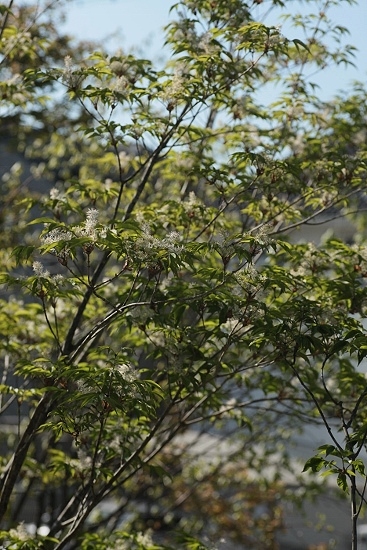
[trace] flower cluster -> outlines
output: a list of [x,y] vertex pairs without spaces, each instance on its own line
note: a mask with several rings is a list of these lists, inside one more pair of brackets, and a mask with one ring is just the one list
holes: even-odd
[[176,68],[171,81],[168,86],[164,88],[160,95],[161,99],[166,103],[168,111],[177,105],[185,90],[184,82],[184,78],[185,68],[180,66]]
[[88,209],[86,215],[86,219],[83,226],[78,226],[75,230],[76,235],[83,237],[88,237],[95,241],[97,240],[98,234],[96,227],[98,223],[99,213],[97,209]]
[[122,76],[126,74],[128,70],[128,66],[125,62],[118,59],[113,59],[110,63],[110,68],[113,73],[119,76]]
[[263,289],[264,285],[266,281],[266,276],[258,272],[253,264],[249,264],[244,268],[234,274],[235,278],[240,287],[244,290],[249,294],[253,296]]
[[54,228],[49,232],[45,235],[41,237],[43,244],[47,245],[60,242],[63,241],[69,241],[72,239],[73,235],[71,232],[63,228]]
[[326,259],[324,255],[320,253],[314,243],[307,243],[307,249],[304,251],[302,260],[296,268],[292,270],[292,274],[299,276],[305,276],[317,273],[321,271],[326,268],[331,260],[331,258]]
[[76,70],[73,66],[72,57],[68,55],[64,59],[64,68],[62,76],[62,81],[70,88],[76,88],[80,85],[84,78],[80,73],[80,71]]
[[137,374],[134,368],[131,364],[125,363],[124,363],[117,365],[115,368],[117,372],[126,382],[130,383],[134,382],[137,378]]
[[256,241],[260,246],[265,247],[269,246],[272,242],[275,242],[273,240],[269,235],[274,228],[274,225],[271,223],[265,223],[256,229],[256,230],[253,235],[255,237]]
[[45,270],[45,269],[42,263],[38,261],[34,261],[32,267],[34,272],[36,276],[45,278],[49,278],[50,276],[50,274],[48,270]]
[[328,207],[334,205],[337,200],[338,196],[339,195],[338,190],[322,190],[320,194],[320,199],[323,206]]
[[[98,210],[92,208],[87,210],[86,217],[84,224],[80,226],[74,227],[72,231],[64,227],[56,227],[45,233],[41,238],[42,244],[47,246],[55,243],[55,248],[51,247],[49,251],[57,256],[60,262],[66,265],[67,260],[70,255],[70,250],[66,243],[67,241],[71,241],[74,237],[85,237],[91,240],[91,243],[88,243],[83,247],[85,252],[89,254],[93,249],[96,241],[103,231],[98,231],[97,228],[99,214]],[[56,246],[62,242],[62,246]],[[39,266],[35,266],[39,271]],[[54,195],[57,196],[56,192]]]
[[116,80],[112,86],[112,90],[117,93],[120,94],[126,94],[129,88],[130,84],[128,80],[125,76],[118,76]]
[[145,533],[139,532],[137,535],[136,539],[137,543],[144,547],[152,546],[153,544],[153,540],[151,535],[151,531],[146,531]]
[[51,200],[59,202],[66,202],[66,198],[65,194],[55,187],[53,187],[50,191],[49,195]]
[[224,265],[227,265],[232,257],[235,255],[235,248],[233,239],[225,232],[221,232],[215,242],[215,246],[219,253],[223,261]]
[[[58,274],[51,276],[48,270],[44,268],[43,264],[38,261],[34,261],[32,267],[35,275],[38,279],[36,287],[33,288],[37,296],[43,299],[47,294],[49,298],[50,302],[56,313],[57,302],[58,303],[54,296],[54,291],[58,289],[61,284],[65,281],[64,277],[60,274]],[[60,315],[64,314],[63,313],[63,305],[61,305]]]
[[[43,245],[47,245],[56,244],[61,242],[70,241],[74,235],[71,232],[64,228],[54,228],[45,235],[44,234],[41,238]],[[70,253],[70,249],[64,244],[62,250],[58,250],[55,248],[51,248],[50,251],[51,253],[56,255],[60,262],[65,266]]]
[[194,215],[201,214],[204,205],[196,195],[194,191],[190,191],[188,198],[182,203],[185,211],[191,219],[192,218],[196,216]]
[[199,49],[203,50],[205,54],[212,55],[217,51],[219,50],[219,47],[213,42],[213,38],[210,32],[206,32],[200,37],[198,45]]
[[19,523],[17,527],[9,530],[9,536],[15,539],[20,542],[24,542],[33,538],[27,530],[24,524],[25,523]]
[[179,42],[186,42],[192,46],[192,47],[196,48],[199,40],[196,30],[194,21],[186,18],[182,20],[175,23],[174,41]]
[[169,254],[178,254],[183,251],[183,247],[180,243],[180,233],[173,231],[169,232],[163,239],[159,239],[153,236],[150,228],[148,224],[143,224],[143,233],[141,237],[137,239],[136,244],[135,255],[141,260],[153,260],[159,251],[165,251]]
[[129,167],[131,160],[131,156],[125,151],[120,151],[118,157],[119,155],[119,163],[122,169],[126,169]]

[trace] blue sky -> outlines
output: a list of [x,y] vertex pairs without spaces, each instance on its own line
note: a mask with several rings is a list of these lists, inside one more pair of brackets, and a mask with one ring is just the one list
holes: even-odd
[[81,39],[104,39],[110,47],[121,47],[125,49],[135,46],[144,50],[146,54],[159,55],[163,42],[162,27],[169,22],[169,9],[175,0],[127,0],[70,0],[67,6],[67,20],[66,29],[72,34]]
[[[176,0],[71,0],[67,5],[67,19],[65,27],[68,32],[80,39],[102,40],[112,51],[120,47],[125,50],[134,47],[148,58],[157,59],[162,55],[163,38],[162,27],[169,21],[169,8]],[[345,26],[350,29],[351,34],[345,39],[359,49],[356,60],[357,69],[340,67],[324,71],[317,79],[321,86],[320,93],[330,96],[340,90],[344,90],[352,80],[361,80],[367,83],[367,0],[359,0],[357,5],[351,6],[343,2],[329,12],[338,24]],[[297,31],[283,29],[288,38],[302,38]],[[298,2],[289,1],[289,9],[293,9]]]

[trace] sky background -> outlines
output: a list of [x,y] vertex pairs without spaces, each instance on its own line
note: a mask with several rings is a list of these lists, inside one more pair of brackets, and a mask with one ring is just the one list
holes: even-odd
[[[128,50],[134,47],[136,52],[154,60],[163,58],[163,49],[164,35],[162,29],[169,21],[169,9],[176,0],[70,0],[66,9],[67,17],[64,29],[79,39],[86,39],[102,41],[112,51],[118,49]],[[328,13],[337,23],[348,28],[351,34],[345,40],[357,47],[356,68],[345,69],[343,66],[326,70],[316,78],[321,87],[320,92],[325,98],[333,95],[340,90],[345,90],[353,80],[360,80],[367,83],[367,0],[358,0],[357,4],[353,6],[341,1],[337,7],[333,7]],[[282,31],[289,39],[302,38],[300,31],[288,28],[283,25]],[[268,1],[256,8],[260,17],[265,11]],[[271,20],[267,19],[266,24],[279,24],[274,13]],[[299,3],[288,0],[290,12]]]

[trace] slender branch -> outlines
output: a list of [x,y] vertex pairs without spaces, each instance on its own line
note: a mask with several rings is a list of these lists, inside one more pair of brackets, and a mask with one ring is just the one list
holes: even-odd
[[[55,548],[54,550],[60,550],[66,546],[72,539],[93,508],[113,490],[117,480],[121,484],[127,481],[130,477],[136,473],[135,469],[121,480],[120,478],[123,473],[130,465],[134,463],[135,459],[140,456],[143,451],[153,439],[169,412],[176,403],[176,400],[183,388],[179,387],[175,396],[167,406],[163,413],[157,420],[151,431],[134,452],[130,456],[116,471],[113,475],[100,491],[93,497],[88,504],[84,496],[78,515],[78,520],[75,522],[73,517],[73,526],[65,536]],[[57,531],[61,523],[63,514],[58,517],[58,522],[53,526],[52,533]],[[140,464],[137,469],[140,469]]]
[[115,318],[123,312],[136,307],[148,306],[152,303],[147,301],[143,302],[137,302],[131,303],[124,305],[118,305],[104,317],[104,319],[97,323],[95,325],[76,345],[74,350],[70,356],[70,361],[72,362],[76,360],[76,359],[86,346],[91,341],[114,321]]
[[51,395],[45,394],[39,402],[22,436],[14,453],[7,466],[6,466],[0,479],[0,486],[1,490],[0,497],[0,522],[6,511],[18,476],[28,452],[29,447],[33,440],[41,424],[44,423],[52,405]]
[[350,480],[350,493],[351,509],[352,531],[352,547],[351,545],[352,550],[357,550],[358,541],[357,538],[358,537],[357,532],[358,510],[357,503],[356,476],[356,472],[353,464],[350,468],[353,472],[348,476]]
[[42,304],[44,316],[48,327],[53,337],[60,352],[62,353],[62,348],[60,342],[56,333],[52,326],[47,313],[45,301],[44,297],[42,297]]
[[[311,224],[309,222],[313,220],[322,214],[329,211],[336,206],[346,198],[349,198],[360,191],[358,190],[354,190],[341,198],[333,202],[328,205],[321,208],[298,222],[279,228],[276,232],[277,234],[287,232],[291,230],[299,227],[303,225],[321,225],[322,223],[326,223],[331,220],[328,219],[323,222]],[[306,196],[302,196],[296,200],[294,204],[303,200]],[[330,219],[335,219],[338,217],[343,217],[342,214]],[[308,195],[312,194],[315,190],[311,190]],[[275,232],[270,232],[269,235],[275,234]],[[348,214],[343,215],[345,216]]]
[[[33,18],[30,22],[25,28],[25,29],[18,34],[18,40],[24,37],[31,29],[36,22],[47,10],[51,8],[53,4],[57,3],[60,0],[52,0],[40,11],[35,14]],[[5,61],[16,46],[17,42],[11,44],[5,52],[0,62],[0,66],[4,64]],[[1,35],[5,28],[6,20],[1,31]],[[13,1],[11,1],[10,6],[12,5]]]
[[10,15],[12,6],[14,2],[14,0],[10,0],[9,4],[4,17],[3,22],[1,26],[0,33],[0,41],[2,37]]
[[330,425],[318,400],[315,395],[311,389],[304,381],[298,372],[295,365],[297,356],[298,347],[299,346],[295,345],[293,353],[293,357],[292,362],[287,361],[297,379],[303,388],[310,397],[316,408],[322,420],[324,425],[328,432],[330,437],[338,450],[342,452],[343,448],[338,441],[335,436]]
[[75,333],[79,327],[80,323],[82,319],[86,308],[93,293],[93,289],[107,264],[110,258],[111,254],[109,251],[106,251],[103,256],[93,275],[91,279],[90,286],[87,288],[82,300],[74,317],[66,337],[62,352],[62,355],[68,356],[72,352],[74,348],[73,341]]

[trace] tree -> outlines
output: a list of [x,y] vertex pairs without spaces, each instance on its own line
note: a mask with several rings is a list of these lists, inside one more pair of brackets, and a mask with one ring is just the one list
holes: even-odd
[[[291,468],[284,443],[291,432],[310,422],[326,426],[329,440],[305,465],[305,469],[335,475],[338,485],[350,495],[352,510],[351,547],[357,549],[357,521],[365,501],[364,471],[366,381],[361,367],[367,348],[363,325],[366,296],[367,253],[361,232],[351,243],[327,233],[321,243],[298,242],[295,231],[342,217],[363,228],[366,159],[365,118],[366,93],[362,85],[326,104],[320,99],[307,71],[352,61],[353,47],[339,47],[339,38],[347,29],[333,25],[326,12],[333,2],[308,2],[312,15],[292,15],[293,24],[304,32],[301,38],[283,37],[279,28],[257,20],[260,2],[181,0],[172,8],[174,17],[165,30],[171,58],[163,70],[127,52],[88,51],[86,44],[76,48],[37,7],[1,4],[2,92],[5,105],[1,126],[15,129],[15,144],[33,162],[32,177],[43,177],[41,188],[19,190],[21,169],[17,166],[2,177],[6,186],[3,198],[13,210],[2,219],[2,281],[5,291],[1,303],[2,414],[15,411],[19,418],[17,432],[4,435],[0,503],[4,542],[7,548],[205,548],[204,537],[225,537],[251,548],[276,548],[276,531],[281,528],[281,469]],[[30,536],[19,523],[27,503],[32,507],[36,533]],[[270,480],[266,472],[275,452],[279,470]],[[272,89],[273,101],[265,105],[261,89]],[[325,44],[324,37],[331,32],[337,44]],[[284,2],[273,0],[270,7],[284,8]]]

